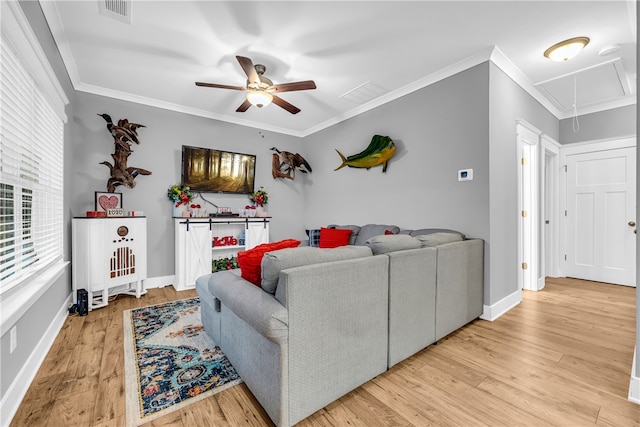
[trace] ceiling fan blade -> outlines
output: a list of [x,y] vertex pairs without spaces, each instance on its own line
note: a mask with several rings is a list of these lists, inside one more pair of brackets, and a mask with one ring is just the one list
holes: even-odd
[[302,111],[298,108],[279,97],[273,94],[273,98],[272,102],[277,105],[286,110],[292,114],[296,114]]
[[246,112],[248,109],[252,104],[247,100],[246,100],[237,108],[236,112]]
[[235,86],[226,85],[210,83],[196,82],[196,86],[227,89],[236,90],[241,90],[243,91],[247,89],[245,87]]
[[249,82],[254,83],[259,87],[261,82],[259,76],[251,59],[246,57],[236,56],[236,58],[240,64],[248,78]]
[[315,81],[310,80],[306,80],[308,81],[303,81],[287,83],[277,84],[270,87],[269,89],[273,89],[276,92],[281,92],[298,91],[303,90],[316,89]]

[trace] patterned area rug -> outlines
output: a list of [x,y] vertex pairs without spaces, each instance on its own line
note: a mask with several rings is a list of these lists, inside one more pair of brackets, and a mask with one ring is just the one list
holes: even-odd
[[199,297],[124,311],[126,399],[127,426],[138,426],[242,382],[235,370],[221,350],[205,332],[201,322]]

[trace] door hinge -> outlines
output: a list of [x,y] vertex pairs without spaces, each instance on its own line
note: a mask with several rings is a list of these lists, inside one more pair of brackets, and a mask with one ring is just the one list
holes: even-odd
[[527,164],[527,159],[525,158],[521,158],[521,163],[523,166]]
[[568,170],[567,165],[564,165],[564,171],[567,172]]
[[526,210],[522,210],[521,215],[523,217],[527,217],[528,215],[527,211]]
[[567,214],[567,210],[564,211],[564,215],[566,218]]
[[522,269],[524,270],[528,269],[528,264],[525,262],[523,262],[522,265]]
[[564,258],[565,262],[567,260],[567,256],[565,253]]

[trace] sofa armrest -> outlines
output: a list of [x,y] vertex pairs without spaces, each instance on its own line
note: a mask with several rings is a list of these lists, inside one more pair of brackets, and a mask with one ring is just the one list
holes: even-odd
[[260,288],[231,272],[224,271],[212,274],[209,280],[209,290],[223,305],[234,313],[267,339],[278,342],[288,337],[288,310],[270,294]]

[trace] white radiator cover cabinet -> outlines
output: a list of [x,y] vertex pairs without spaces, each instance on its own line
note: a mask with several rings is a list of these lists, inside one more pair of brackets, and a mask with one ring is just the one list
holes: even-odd
[[72,283],[74,295],[77,301],[77,289],[86,289],[89,295],[89,311],[107,305],[109,296],[122,293],[136,296],[138,298],[145,293],[143,280],[147,279],[147,221],[145,217],[124,217],[92,218],[78,217],[72,219]]
[[[239,252],[248,250],[260,244],[269,243],[269,228],[270,218],[175,218],[175,277],[173,285],[177,291],[195,288],[195,280],[201,276],[212,272],[212,260],[234,256]],[[212,244],[215,238],[224,242],[223,246],[216,246]],[[239,237],[244,234],[244,243]],[[238,240],[234,245],[231,238]],[[229,238],[226,242],[225,237]]]

